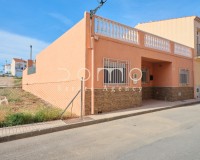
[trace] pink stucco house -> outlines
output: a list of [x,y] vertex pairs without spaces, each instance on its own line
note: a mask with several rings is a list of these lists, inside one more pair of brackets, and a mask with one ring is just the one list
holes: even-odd
[[[190,99],[194,98],[193,60],[194,53],[194,49],[151,34],[124,25],[95,15],[91,21],[89,13],[85,13],[84,18],[77,24],[54,42],[37,56],[36,61],[36,72],[32,74],[28,74],[28,68],[23,72],[23,89],[36,95],[58,107],[65,108],[80,88],[80,79],[84,76],[84,81],[83,106],[85,115],[94,114],[141,106],[143,100],[152,99],[171,101]],[[73,110],[76,113],[80,113],[80,106]],[[30,61],[28,66],[31,67]]]

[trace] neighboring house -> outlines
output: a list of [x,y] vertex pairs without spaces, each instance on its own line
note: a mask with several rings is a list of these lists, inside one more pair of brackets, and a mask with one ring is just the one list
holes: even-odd
[[11,64],[5,64],[4,67],[4,74],[10,75],[11,73]]
[[168,39],[185,45],[195,49],[195,55],[194,59],[195,61],[194,65],[195,79],[195,96],[196,98],[200,98],[200,48],[200,17],[196,16],[192,16],[188,17],[178,18],[150,22],[138,24],[136,27],[137,28],[144,31],[163,37]]
[[[87,12],[82,20],[54,42],[37,56],[36,61],[36,73],[32,74],[28,74],[28,68],[23,73],[23,89],[32,93],[58,107],[65,108],[77,93],[74,88],[80,89],[80,77],[84,77],[84,89],[82,101],[85,115],[114,111],[121,109],[131,108],[142,105],[142,101],[146,99],[155,99],[169,101],[185,100],[194,98],[193,60],[194,56],[194,49],[178,43],[124,25],[101,17],[95,16],[90,21],[90,14]],[[80,113],[80,107],[73,112]],[[69,87],[74,87],[70,91]]]
[[25,60],[16,58],[14,58],[12,59],[11,68],[11,72],[12,76],[18,77],[22,77],[22,72],[26,69],[27,65],[27,62]]

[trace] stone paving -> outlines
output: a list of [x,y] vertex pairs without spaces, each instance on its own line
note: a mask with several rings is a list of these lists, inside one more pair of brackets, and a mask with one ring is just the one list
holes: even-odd
[[172,108],[173,106],[190,104],[191,103],[200,103],[200,100],[196,100],[192,99],[194,100],[189,100],[173,102],[169,102],[153,100],[144,101],[143,106],[144,107],[140,107],[131,109],[117,111],[115,112],[107,113],[99,115],[93,115],[82,118],[72,119],[64,121],[60,120],[48,122],[31,124],[27,125],[17,126],[13,127],[9,127],[1,128],[0,131],[0,138],[27,133],[35,132],[36,131],[40,131],[48,129],[52,129],[52,128],[69,126],[73,124],[79,124],[78,127],[81,126],[82,123],[84,127],[84,122],[94,122],[95,125],[95,121],[102,120],[102,121],[105,120],[112,119],[112,118],[134,114],[141,113],[146,113],[157,110],[165,108]]

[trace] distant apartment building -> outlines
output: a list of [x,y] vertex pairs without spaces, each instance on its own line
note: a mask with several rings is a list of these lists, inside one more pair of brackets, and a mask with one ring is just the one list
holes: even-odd
[[200,17],[196,16],[188,16],[190,17],[186,17],[171,19],[163,20],[150,22],[138,24],[136,28],[146,32],[148,32],[155,35],[160,36],[165,38],[185,45],[191,47],[195,49],[194,64],[194,70],[195,96],[196,98],[200,98]]
[[11,64],[5,64],[4,67],[4,74],[10,75],[11,73]]
[[[136,29],[102,17],[95,16],[90,20],[90,14],[86,13],[83,19],[39,54],[37,54],[34,72],[29,72],[30,65],[23,73],[23,89],[32,93],[50,103],[64,109],[76,96],[78,92],[73,89],[77,88],[79,92],[81,87],[80,78],[84,78],[84,87],[82,101],[85,115],[102,113],[141,106],[144,100],[149,99],[155,99],[167,101],[173,101],[190,99],[194,98],[194,77],[193,72],[194,46],[188,47],[183,44],[178,43],[165,38],[160,37],[150,33],[142,31]],[[80,113],[80,106],[75,113]],[[69,87],[74,88],[70,90]]]
[[14,58],[12,59],[11,68],[11,72],[12,76],[18,77],[22,77],[22,74],[24,70],[25,70],[27,66],[27,62],[25,60],[16,58]]

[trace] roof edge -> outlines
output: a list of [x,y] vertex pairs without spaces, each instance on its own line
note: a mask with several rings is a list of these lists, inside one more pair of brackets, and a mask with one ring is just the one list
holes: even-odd
[[139,24],[137,25],[142,24],[153,23],[156,22],[154,23],[158,22],[172,20],[180,19],[187,18],[192,18],[192,17],[196,20],[200,21],[200,17],[196,16],[187,16],[183,17],[173,18],[166,19],[158,20],[146,22],[137,23]]

